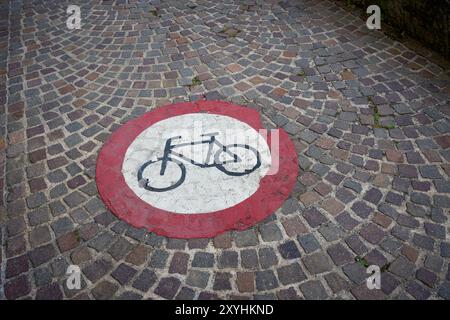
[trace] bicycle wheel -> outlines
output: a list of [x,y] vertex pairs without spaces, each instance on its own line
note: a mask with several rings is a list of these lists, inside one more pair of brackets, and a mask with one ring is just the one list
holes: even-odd
[[185,166],[181,163],[170,158],[167,159],[167,166],[163,175],[160,174],[163,158],[161,157],[156,160],[152,160],[145,163],[139,168],[137,176],[138,182],[145,181],[142,187],[149,191],[158,192],[163,192],[175,189],[183,183],[185,179],[186,174],[186,170]]
[[[240,144],[231,144],[223,147],[225,148],[220,150],[215,154],[215,161],[217,169],[218,169],[228,175],[233,176],[240,176],[244,175],[249,174],[261,166],[260,154],[257,150],[252,147],[248,145]],[[235,162],[229,161],[224,162],[219,159],[225,154],[225,150],[226,150],[239,157],[240,160]]]

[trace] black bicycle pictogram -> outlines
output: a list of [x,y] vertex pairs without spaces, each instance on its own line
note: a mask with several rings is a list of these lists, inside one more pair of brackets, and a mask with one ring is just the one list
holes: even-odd
[[[176,188],[184,182],[186,175],[186,166],[180,161],[183,160],[189,162],[194,165],[203,168],[208,168],[215,167],[224,173],[230,176],[240,176],[249,174],[261,166],[260,153],[254,148],[246,144],[233,144],[225,145],[216,139],[218,132],[214,132],[200,135],[209,138],[185,143],[173,144],[174,140],[183,138],[180,136],[173,137],[166,140],[163,156],[156,159],[148,161],[141,165],[138,171],[137,176],[139,184],[147,190],[155,192],[162,192],[171,190]],[[173,150],[175,149],[188,146],[198,145],[201,144],[208,144],[208,148],[205,161],[201,162],[197,162],[190,158]],[[147,177],[156,172],[153,170],[159,170],[159,177],[168,177],[167,180],[162,182],[168,186],[156,186],[153,180]],[[243,163],[243,157],[251,162],[248,168],[234,168],[232,164]],[[219,147],[214,156],[213,162],[210,163],[214,147]],[[220,160],[224,153],[232,158],[231,160]],[[173,171],[167,174],[168,170],[174,170],[181,171],[177,174]],[[244,157],[237,154],[234,152],[240,153],[245,152]],[[229,150],[237,149],[235,152]]]

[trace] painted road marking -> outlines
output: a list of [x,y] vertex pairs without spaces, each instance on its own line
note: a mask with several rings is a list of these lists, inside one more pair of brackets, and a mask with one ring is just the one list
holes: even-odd
[[[270,168],[271,159],[269,147],[262,136],[247,124],[231,117],[221,115],[200,113],[192,113],[165,119],[144,130],[128,147],[122,169],[127,185],[145,202],[157,208],[181,214],[192,214],[212,212],[229,208],[243,201],[255,193],[259,186],[260,180]],[[141,170],[140,178],[148,180],[148,188],[139,186],[138,171]],[[159,174],[165,158],[167,165],[163,175]],[[165,145],[172,147],[168,149],[164,158]],[[234,162],[234,155],[239,156],[239,161]],[[169,144],[166,143],[174,137],[178,137]],[[215,134],[211,136],[204,136],[211,132]]]

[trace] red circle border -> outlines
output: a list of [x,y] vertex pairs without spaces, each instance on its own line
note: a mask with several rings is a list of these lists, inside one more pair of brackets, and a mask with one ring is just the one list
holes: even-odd
[[[128,147],[143,130],[159,121],[175,116],[191,113],[205,112],[233,117],[248,124],[256,130],[264,129],[259,114],[256,110],[222,101],[201,100],[193,102],[183,102],[159,107],[135,119],[129,121],[115,131],[101,149],[97,160],[96,171],[96,181],[100,197],[106,205],[117,217],[138,228],[145,228],[149,231],[164,236],[175,238],[209,238],[226,231],[247,229],[276,211],[289,196],[294,186],[298,173],[297,153],[294,145],[284,130],[279,129],[279,168],[277,173],[273,175],[267,175],[260,180],[260,187],[254,194],[245,200],[229,208],[209,213],[193,214],[183,214],[170,212],[154,207],[142,200],[128,187],[121,172],[123,160]],[[268,144],[270,149],[270,135],[268,135]]]

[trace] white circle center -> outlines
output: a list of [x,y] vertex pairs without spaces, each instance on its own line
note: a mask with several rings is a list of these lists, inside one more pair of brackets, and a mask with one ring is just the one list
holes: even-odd
[[270,150],[264,137],[247,124],[232,117],[205,113],[193,113],[173,117],[160,121],[144,130],[128,147],[122,166],[122,173],[127,184],[140,199],[157,208],[171,212],[186,214],[213,212],[231,207],[245,200],[258,190],[260,181],[270,169],[271,161]]

